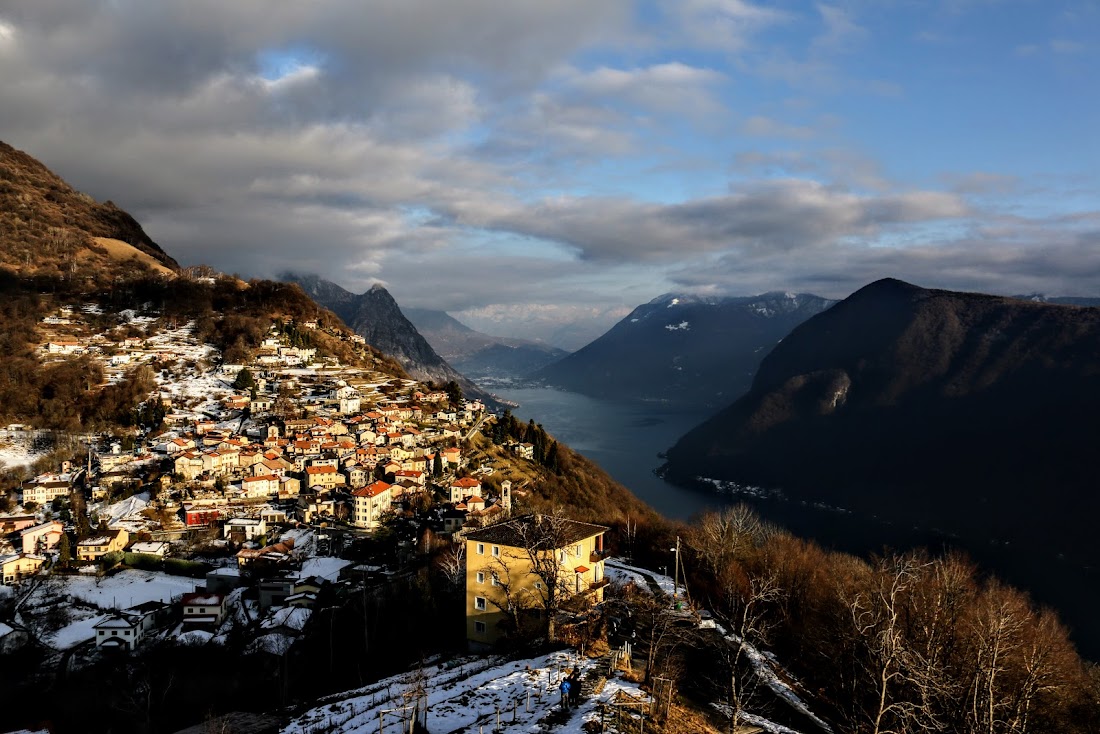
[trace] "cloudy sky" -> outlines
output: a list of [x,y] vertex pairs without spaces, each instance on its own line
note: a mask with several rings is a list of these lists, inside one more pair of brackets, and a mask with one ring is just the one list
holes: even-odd
[[787,289],[840,297],[881,276],[899,277],[922,285],[1011,293],[1100,295],[1100,98],[1100,5],[1094,0],[650,0],[314,0],[306,3],[239,0],[0,0],[0,138],[38,157],[78,188],[131,210],[155,239],[183,264],[205,263],[247,276],[270,276],[289,269],[318,273],[356,291],[381,281],[402,304],[448,310],[471,325],[494,333],[548,337],[574,348],[638,304],[668,291],[744,294]]

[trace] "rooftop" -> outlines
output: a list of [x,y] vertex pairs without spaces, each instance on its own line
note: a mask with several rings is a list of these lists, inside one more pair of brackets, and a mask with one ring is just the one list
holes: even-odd
[[608,527],[548,515],[532,514],[519,517],[468,533],[465,537],[469,540],[522,548],[528,545],[527,540],[550,547],[559,547],[574,543],[587,538],[599,535],[607,531]]

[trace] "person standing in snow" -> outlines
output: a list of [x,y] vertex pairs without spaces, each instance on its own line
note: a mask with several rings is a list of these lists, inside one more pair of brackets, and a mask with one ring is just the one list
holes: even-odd
[[569,710],[571,684],[568,678],[562,680],[560,686],[562,709]]

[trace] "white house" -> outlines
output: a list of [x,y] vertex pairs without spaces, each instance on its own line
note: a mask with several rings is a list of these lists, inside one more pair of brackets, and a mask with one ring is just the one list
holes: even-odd
[[183,595],[181,601],[183,630],[200,629],[212,630],[217,628],[224,619],[226,611],[226,598],[223,594],[197,592]]
[[63,524],[59,521],[50,521],[21,531],[20,536],[22,543],[22,552],[28,554],[41,553],[56,548],[63,533]]
[[358,528],[373,529],[379,526],[383,513],[387,512],[391,507],[393,495],[393,486],[383,481],[377,481],[367,486],[356,490],[352,494],[354,502],[353,523]]
[[118,614],[109,616],[95,625],[95,644],[98,649],[107,650],[114,649],[118,650],[133,651],[137,646],[144,635],[143,625],[141,617]]
[[245,498],[263,498],[268,497],[273,494],[277,494],[279,489],[279,477],[272,474],[258,476],[246,477],[242,480],[242,493]]

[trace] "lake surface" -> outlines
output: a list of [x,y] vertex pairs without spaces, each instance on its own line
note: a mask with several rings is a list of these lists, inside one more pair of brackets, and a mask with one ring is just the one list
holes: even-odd
[[952,538],[933,529],[890,524],[874,517],[744,492],[735,494],[686,488],[667,482],[653,472],[664,463],[658,455],[709,415],[701,411],[675,411],[662,406],[609,401],[551,388],[493,388],[496,394],[521,406],[512,412],[524,422],[532,418],[558,439],[592,460],[632,492],[669,519],[686,520],[709,508],[717,509],[737,501],[752,505],[761,516],[800,536],[813,539],[827,547],[862,555],[890,548],[902,550],[921,546],[937,551],[954,547],[962,548],[981,565],[1012,584],[1030,591],[1037,600],[1058,609],[1082,652],[1094,660],[1100,659],[1100,628],[1095,611],[1100,605],[1100,570],[1068,562],[1048,549],[999,546],[984,538]]

